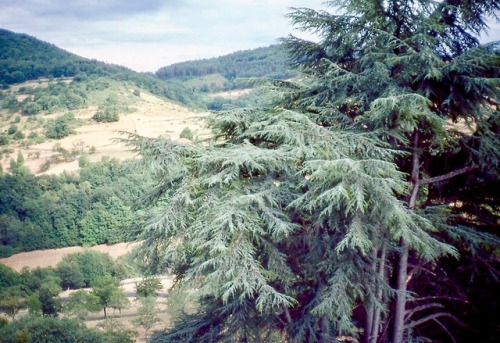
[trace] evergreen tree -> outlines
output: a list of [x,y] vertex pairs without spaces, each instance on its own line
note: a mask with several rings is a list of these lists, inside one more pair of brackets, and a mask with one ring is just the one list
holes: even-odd
[[481,250],[484,263],[494,264],[493,246],[500,242],[493,229],[498,227],[498,196],[493,193],[498,181],[498,73],[500,61],[496,44],[479,46],[476,36],[485,29],[485,18],[499,9],[499,1],[411,0],[404,1],[350,0],[331,2],[337,14],[295,8],[289,16],[296,26],[319,35],[318,43],[291,37],[284,40],[302,77],[295,82],[269,81],[265,92],[273,96],[263,107],[219,112],[210,121],[215,136],[206,144],[176,145],[167,140],[130,136],[129,143],[138,150],[159,180],[157,188],[146,200],[166,206],[144,230],[145,253],[152,266],[160,271],[171,267],[180,283],[195,290],[201,311],[184,317],[170,332],[154,336],[153,341],[246,341],[261,342],[277,337],[294,342],[326,342],[356,338],[368,342],[399,342],[426,337],[441,340],[447,335],[457,341],[455,322],[462,322],[444,302],[456,298],[466,303],[465,293],[451,287],[450,278],[437,280],[454,267],[448,258]]

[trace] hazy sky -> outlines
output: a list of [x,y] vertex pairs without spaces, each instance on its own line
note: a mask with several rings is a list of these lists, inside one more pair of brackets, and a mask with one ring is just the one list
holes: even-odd
[[0,28],[31,35],[82,56],[125,66],[138,71],[154,71],[163,66],[177,62],[219,56],[236,51],[266,46],[276,43],[277,38],[285,36],[293,31],[285,16],[290,7],[307,7],[317,9],[325,8],[322,4],[325,0],[0,0]]
[[[277,38],[286,36],[290,33],[297,34],[284,16],[291,7],[306,7],[316,9],[326,9],[322,4],[325,0],[0,0],[0,28],[31,35],[82,56],[125,66],[138,71],[154,71],[163,66],[182,61],[219,56],[239,50],[251,49],[276,43]],[[495,23],[493,32],[487,40],[500,39],[499,25]]]

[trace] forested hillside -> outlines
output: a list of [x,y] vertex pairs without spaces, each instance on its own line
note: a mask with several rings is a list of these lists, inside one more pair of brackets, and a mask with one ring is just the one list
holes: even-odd
[[[286,79],[298,75],[295,71],[289,67],[287,55],[282,45],[272,45],[272,46],[236,52],[216,58],[205,59],[178,63],[168,66],[159,69],[155,74],[161,79],[165,80],[176,79],[185,80],[200,78],[212,75],[212,79],[199,85],[200,89],[206,91],[226,90],[242,86],[235,82],[235,79],[240,78],[265,77],[279,79]],[[215,75],[219,76],[218,80]]]
[[161,81],[152,74],[144,73],[138,73],[121,66],[107,64],[99,61],[86,59],[70,53],[55,46],[25,34],[16,33],[6,30],[0,29],[0,86],[5,89],[8,85],[41,78],[71,77],[81,75],[98,77],[103,76],[120,81],[131,81],[137,86],[155,94],[191,107],[203,108],[206,106],[202,95],[196,90],[190,89],[175,80]]
[[134,237],[134,233],[138,228],[141,218],[135,208],[141,198],[151,184],[151,177],[141,169],[115,160],[106,159],[101,162],[82,166],[79,173],[69,173],[58,176],[35,176],[28,172],[21,161],[13,164],[12,174],[0,173],[0,257],[5,257],[17,252],[80,245],[89,246],[106,243],[110,244],[130,240]]

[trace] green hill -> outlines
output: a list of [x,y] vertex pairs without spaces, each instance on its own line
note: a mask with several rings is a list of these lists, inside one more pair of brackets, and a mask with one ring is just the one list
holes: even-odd
[[194,84],[199,90],[207,92],[212,91],[228,90],[243,86],[237,82],[237,78],[246,78],[265,77],[279,79],[284,79],[294,77],[297,73],[291,69],[288,63],[286,53],[281,45],[271,45],[273,46],[235,52],[230,54],[215,58],[190,61],[174,64],[159,69],[156,74],[160,79],[167,80],[177,79],[188,83],[197,80],[200,82]]
[[25,34],[16,33],[0,28],[0,84],[5,90],[9,85],[42,78],[52,78],[81,76],[88,77],[106,77],[120,81],[132,81],[137,87],[147,90],[152,93],[194,108],[205,108],[205,103],[201,94],[188,88],[177,80],[161,81],[152,73],[139,73],[122,66],[114,65],[81,57],[59,48],[54,45]]

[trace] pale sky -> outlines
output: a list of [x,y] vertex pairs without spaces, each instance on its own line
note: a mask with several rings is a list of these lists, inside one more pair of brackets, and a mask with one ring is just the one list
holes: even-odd
[[[267,46],[276,43],[278,38],[286,36],[291,33],[298,34],[285,17],[291,7],[304,7],[316,9],[327,9],[323,4],[324,0],[0,0],[0,27],[15,32],[28,34],[81,56],[128,67],[137,71],[155,71],[164,66],[178,62],[219,56],[240,50],[244,50]],[[499,24],[491,25],[493,30],[486,40],[500,40],[500,31]]]
[[322,4],[325,0],[0,0],[0,27],[15,32],[28,34],[81,56],[115,64],[123,65],[137,71],[155,71],[161,67],[178,62],[219,56],[240,50],[244,50],[267,46],[276,43],[278,38],[286,36],[292,32],[292,28],[285,16],[290,7],[305,7],[317,9],[326,9]]

